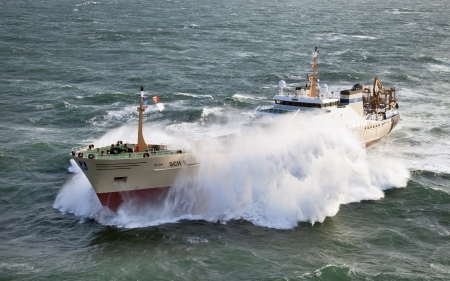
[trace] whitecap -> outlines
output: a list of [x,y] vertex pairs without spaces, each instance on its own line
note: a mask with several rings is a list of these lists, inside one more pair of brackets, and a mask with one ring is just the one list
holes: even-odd
[[16,274],[22,275],[24,274],[37,273],[41,271],[42,270],[31,265],[24,263],[10,263],[2,262],[1,264],[0,262],[0,267],[1,271],[12,271]]
[[215,107],[211,108],[205,107],[202,111],[201,117],[204,118],[210,115],[216,115],[220,113],[223,109],[224,108],[219,107]]
[[179,92],[181,93],[175,93],[174,95],[186,96],[196,98],[207,99],[211,99],[212,101],[213,97],[212,95],[196,94],[187,93],[183,93]]
[[232,97],[233,99],[241,101],[248,100],[262,100],[267,99],[266,97],[262,96],[257,96],[241,94],[234,94]]

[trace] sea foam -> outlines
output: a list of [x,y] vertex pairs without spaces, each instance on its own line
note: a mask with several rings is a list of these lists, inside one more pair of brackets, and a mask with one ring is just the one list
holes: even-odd
[[[405,165],[394,159],[385,158],[381,159],[366,157],[366,151],[351,135],[347,130],[338,127],[313,124],[291,124],[270,129],[243,128],[241,135],[229,141],[215,139],[201,142],[201,146],[193,147],[201,164],[197,177],[181,176],[161,204],[153,205],[129,201],[124,203],[114,217],[97,217],[100,223],[130,228],[142,227],[187,219],[227,222],[231,220],[244,219],[256,225],[273,228],[286,229],[296,227],[299,222],[322,222],[327,217],[335,216],[339,210],[340,205],[365,200],[377,200],[384,197],[383,190],[394,187],[405,187],[410,174]],[[93,212],[101,208],[89,183],[80,171],[62,189],[55,203],[55,208],[81,216],[92,216]]]
[[72,213],[83,218],[90,217],[102,208],[102,207],[91,185],[86,177],[82,172],[73,159],[70,160],[71,165],[68,170],[73,174],[60,190],[56,198],[53,208],[60,210],[63,213]]

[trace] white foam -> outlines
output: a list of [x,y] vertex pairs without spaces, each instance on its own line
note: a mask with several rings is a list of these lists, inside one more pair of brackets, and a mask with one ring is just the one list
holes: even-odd
[[201,117],[206,117],[210,115],[216,115],[220,113],[223,109],[220,107],[212,107],[214,108],[205,107],[202,112]]
[[236,52],[236,55],[240,57],[257,57],[258,55],[257,53],[251,52]]
[[207,127],[201,122],[196,122],[192,123],[188,122],[181,122],[183,123],[172,124],[165,127],[165,130],[169,133],[174,134],[182,138],[190,140],[196,140],[224,135],[235,133],[239,131],[240,124],[238,123],[227,126],[215,125],[211,125]]
[[316,128],[308,127],[301,130],[276,131],[271,134],[264,131],[243,138],[233,150],[219,159],[208,153],[202,156],[200,174],[196,187],[205,197],[200,199],[198,204],[204,206],[205,219],[226,221],[243,218],[257,225],[278,228],[291,228],[296,226],[299,221],[321,222],[328,216],[335,216],[341,204],[382,198],[384,194],[382,190],[395,186],[405,186],[410,173],[405,167],[392,160],[384,161],[384,166],[367,162],[364,151],[345,131],[334,128]]
[[95,212],[99,211],[102,207],[91,185],[86,177],[82,172],[73,159],[70,160],[71,165],[69,171],[75,174],[63,185],[63,186],[56,198],[53,208],[57,209],[63,213],[72,213],[83,218],[92,216]]
[[175,93],[174,95],[188,96],[189,97],[205,99],[205,98],[207,99],[211,99],[212,101],[213,97],[212,95],[193,94],[189,93],[183,93],[179,92],[181,93]]
[[449,120],[447,110],[445,106],[446,95],[433,95],[435,96],[424,95],[420,89],[414,89],[402,88],[401,92],[399,92],[400,110],[405,109],[401,113],[401,118],[399,124],[389,136],[385,138],[379,143],[371,148],[374,154],[381,155],[392,158],[401,160],[410,170],[427,171],[433,172],[439,174],[450,174],[450,141],[447,137]]
[[137,107],[131,106],[128,107],[122,108],[118,110],[108,110],[106,114],[107,115],[93,117],[88,121],[92,124],[98,126],[106,126],[112,122],[122,121],[123,119],[130,120],[137,120],[137,117],[135,113]]
[[360,39],[364,39],[375,40],[378,38],[371,36],[355,35],[350,36],[353,38]]
[[42,270],[34,266],[24,263],[13,263],[1,262],[0,265],[0,270],[5,273],[6,272],[15,273],[13,274],[22,275],[38,273]]
[[442,72],[446,73],[450,72],[450,63],[446,61],[442,61],[438,64],[429,64],[429,69],[434,72]]
[[162,103],[157,103],[156,106],[157,107],[159,111],[163,111],[165,109],[165,105]]
[[[202,143],[202,151],[197,154],[202,164],[197,178],[182,177],[170,191],[168,196],[157,205],[137,204],[132,201],[125,203],[114,217],[100,217],[99,222],[130,228],[141,227],[189,219],[225,222],[236,219],[245,219],[256,225],[274,228],[285,229],[296,227],[299,222],[321,222],[327,217],[336,215],[341,204],[366,200],[377,200],[384,196],[383,189],[406,186],[409,173],[404,164],[388,157],[366,157],[366,150],[355,141],[346,130],[334,127],[302,125],[294,127],[281,127],[276,130],[252,130],[241,137],[233,144],[228,144],[224,149],[229,153],[218,153],[219,148],[223,143],[208,142]],[[62,189],[55,203],[55,207],[63,212],[70,212],[82,216],[88,216],[100,207],[92,188],[82,173],[77,173]],[[78,170],[77,166],[73,163],[72,170]]]
[[263,100],[267,99],[267,97],[261,96],[255,96],[240,94],[234,94],[232,97],[233,99],[241,101],[246,100]]

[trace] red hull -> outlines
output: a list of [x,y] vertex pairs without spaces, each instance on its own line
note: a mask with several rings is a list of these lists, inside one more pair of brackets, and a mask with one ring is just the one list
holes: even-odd
[[156,202],[160,201],[164,199],[168,193],[170,187],[164,187],[160,188],[154,188],[138,190],[120,192],[100,193],[96,193],[103,207],[108,207],[112,212],[117,212],[117,211],[121,204],[131,199],[146,202]]

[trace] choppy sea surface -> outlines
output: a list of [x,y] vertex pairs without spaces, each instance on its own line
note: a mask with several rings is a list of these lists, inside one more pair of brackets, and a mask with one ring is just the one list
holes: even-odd
[[[447,1],[326,1],[176,1],[47,1],[0,1],[0,280],[449,280],[450,270],[450,7]],[[100,205],[89,183],[69,159],[71,147],[103,140],[134,138],[137,130],[136,105],[141,84],[149,95],[159,95],[166,108],[162,112],[152,105],[145,113],[145,136],[147,141],[168,142],[184,139],[199,139],[239,132],[253,109],[260,105],[270,105],[279,80],[284,79],[290,88],[303,82],[315,45],[320,48],[319,63],[320,83],[326,83],[331,90],[338,91],[359,82],[370,86],[377,75],[384,85],[396,87],[401,113],[400,123],[390,135],[366,150],[358,147],[346,133],[323,125],[311,128],[306,132],[293,130],[252,137],[222,160],[204,154],[197,184],[184,189],[182,181],[164,208],[126,206],[114,218],[100,219],[94,214]]]

